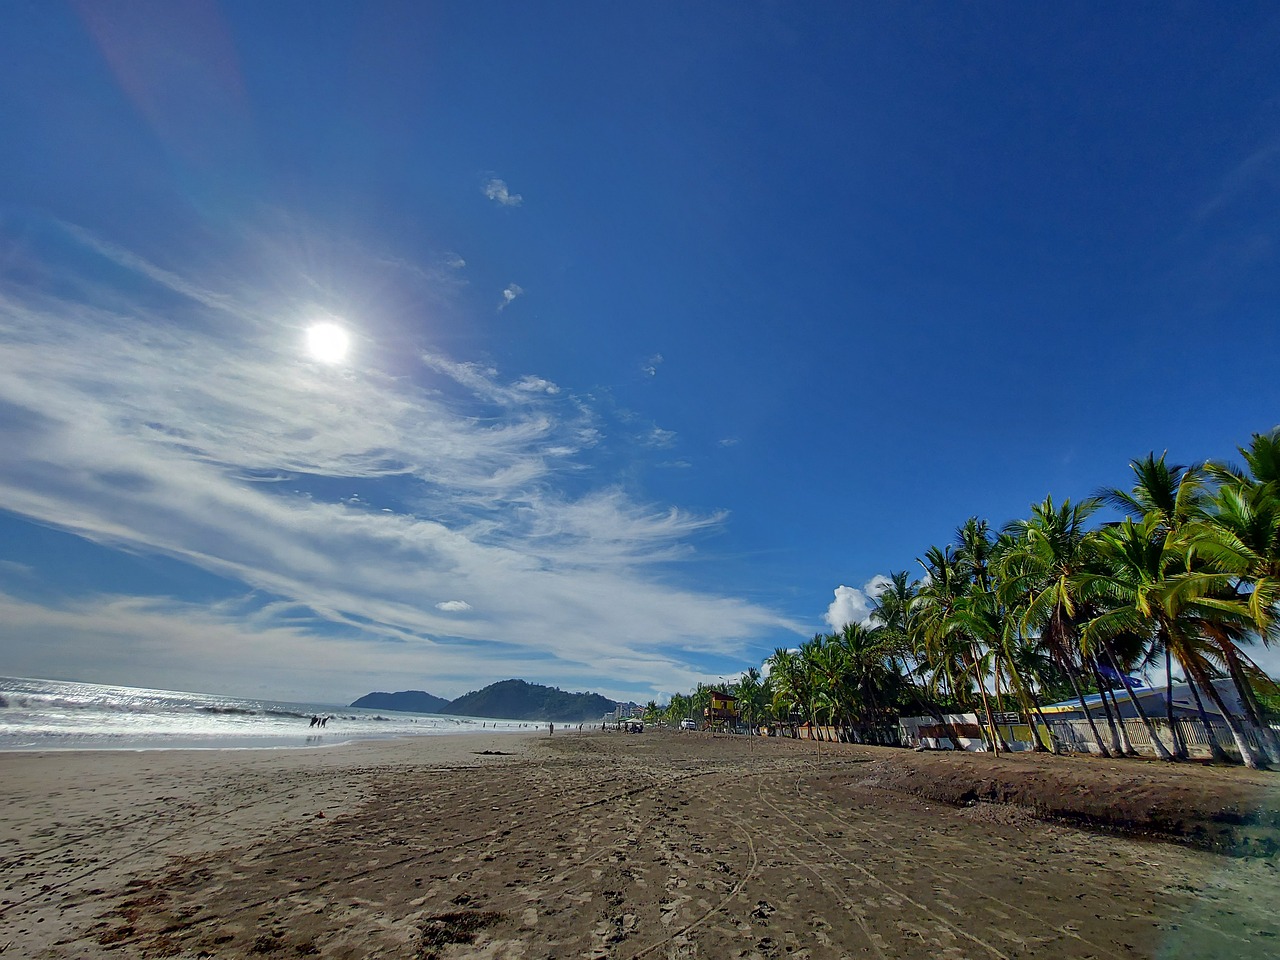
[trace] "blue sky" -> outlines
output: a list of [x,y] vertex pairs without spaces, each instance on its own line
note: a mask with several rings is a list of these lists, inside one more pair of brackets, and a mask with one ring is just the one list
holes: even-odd
[[[0,464],[0,672],[300,699],[349,700],[373,689],[419,688],[450,697],[509,675],[638,701],[735,673],[857,611],[879,575],[906,568],[971,514],[1002,524],[1045,495],[1079,497],[1126,481],[1129,459],[1166,448],[1177,461],[1224,456],[1280,419],[1280,64],[1280,11],[1270,4],[1115,5],[758,3],[154,3],[13,5],[0,53]],[[338,363],[308,352],[309,328],[337,323],[351,343]]]

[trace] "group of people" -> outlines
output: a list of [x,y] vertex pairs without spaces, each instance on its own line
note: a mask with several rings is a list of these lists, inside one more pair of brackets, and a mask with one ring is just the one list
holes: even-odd
[[323,728],[327,725],[327,721],[330,717],[326,715],[322,717],[318,715],[313,715],[310,722],[309,726],[313,728],[318,726]]

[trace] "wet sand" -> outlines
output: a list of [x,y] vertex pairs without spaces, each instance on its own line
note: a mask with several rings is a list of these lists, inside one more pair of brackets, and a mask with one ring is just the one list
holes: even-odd
[[[335,957],[906,958],[1273,957],[1280,955],[1280,861],[1268,856],[1232,857],[1170,843],[1116,836],[1036,819],[1034,803],[952,806],[918,793],[933,768],[939,783],[954,782],[967,758],[925,757],[907,752],[670,732],[640,734],[455,736],[300,751],[0,754],[0,957],[17,957]],[[1108,764],[1048,759],[1001,767],[1000,777],[1044,782],[1058,796],[1073,782],[1095,803],[1117,784]],[[1194,770],[1192,793],[1166,769],[1140,764],[1139,779],[1183,785],[1182,808],[1226,782],[1226,796],[1266,805],[1272,775]],[[967,777],[989,781],[981,757]]]

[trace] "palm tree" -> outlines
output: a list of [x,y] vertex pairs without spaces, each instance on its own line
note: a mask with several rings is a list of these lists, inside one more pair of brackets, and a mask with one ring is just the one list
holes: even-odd
[[766,661],[770,667],[769,682],[773,695],[771,705],[778,720],[791,726],[796,715],[807,717],[810,713],[808,680],[804,666],[798,653],[779,646]]
[[752,730],[765,718],[765,689],[760,670],[751,666],[742,676],[737,685],[738,706],[743,720]]
[[[1084,628],[1085,643],[1099,642],[1126,633],[1148,633],[1180,666],[1193,690],[1203,691],[1223,716],[1246,766],[1259,769],[1263,763],[1248,742],[1211,681],[1209,659],[1214,649],[1207,639],[1207,629],[1214,624],[1228,630],[1247,622],[1247,605],[1222,597],[1231,580],[1226,574],[1187,570],[1186,555],[1165,532],[1162,518],[1154,512],[1138,522],[1129,519],[1098,532],[1097,548],[1103,571],[1084,575],[1081,594],[1105,596],[1110,608],[1093,619]],[[1218,744],[1210,724],[1206,724],[1210,745]]]
[[[1101,753],[1124,752],[1116,725],[1111,723],[1112,743],[1109,751],[1091,713],[1079,678],[1093,652],[1081,644],[1080,624],[1093,613],[1081,595],[1081,586],[1094,558],[1094,535],[1087,529],[1086,522],[1101,504],[1098,498],[1089,498],[1074,504],[1068,499],[1057,506],[1051,496],[1031,506],[1031,518],[1012,522],[1006,529],[1015,538],[1002,566],[1002,580],[1006,597],[1021,610],[1021,630],[1038,634],[1049,655],[1065,675]],[[1160,759],[1172,759],[1143,710],[1154,748]],[[1104,687],[1095,665],[1091,673],[1102,697]],[[1114,658],[1101,640],[1102,651],[1114,662]]]
[[677,726],[681,720],[692,717],[692,702],[689,696],[677,693],[672,696],[665,715],[668,722]]
[[[1280,427],[1267,434],[1255,434],[1248,447],[1239,448],[1249,469],[1247,473],[1224,464],[1210,463],[1206,469],[1219,481],[1219,487],[1209,504],[1203,519],[1189,524],[1186,539],[1192,551],[1213,569],[1233,574],[1235,595],[1246,601],[1254,635],[1267,644],[1280,630],[1277,620],[1277,606],[1280,602]],[[1248,637],[1231,638],[1218,633],[1214,638],[1219,645],[1222,660],[1238,691],[1247,721],[1253,726],[1272,761],[1280,761],[1280,739],[1266,721],[1249,676],[1265,677],[1239,647]]]
[[[915,604],[925,645],[926,656],[935,672],[935,682],[939,671],[959,704],[969,701],[970,682],[976,689],[989,726],[983,736],[989,736],[993,750],[999,751],[996,730],[981,669],[982,656],[977,649],[975,636],[965,630],[973,628],[971,601],[961,602],[975,582],[966,572],[972,574],[986,559],[971,551],[963,561],[953,555],[950,548],[931,547],[922,562],[928,576],[916,596]],[[969,525],[961,528],[962,540]],[[975,525],[972,531],[980,534]]]
[[[1156,459],[1153,452],[1141,459],[1130,462],[1134,475],[1134,486],[1127,491],[1116,488],[1101,491],[1100,497],[1133,519],[1151,518],[1154,528],[1167,541],[1179,535],[1183,527],[1202,515],[1205,495],[1205,472],[1202,464],[1172,465],[1167,463],[1167,451]],[[1172,697],[1172,651],[1164,648],[1166,718],[1177,756],[1186,757],[1186,748],[1174,723]],[[1182,569],[1190,570],[1190,557]],[[1216,740],[1210,740],[1216,750]]]

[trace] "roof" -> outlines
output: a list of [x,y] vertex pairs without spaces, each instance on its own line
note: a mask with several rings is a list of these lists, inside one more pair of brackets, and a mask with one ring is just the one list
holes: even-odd
[[[1159,709],[1163,710],[1165,687],[1161,686],[1146,686],[1114,691],[1115,698],[1121,706],[1132,699],[1134,694],[1144,702],[1153,697],[1159,698]],[[1196,710],[1194,697],[1189,687],[1184,681],[1172,685],[1172,700],[1175,708]],[[1214,687],[1232,712],[1239,711],[1238,696],[1229,677],[1213,681]],[[1070,699],[1040,708],[1045,715],[1080,712],[1080,702],[1076,699]],[[1101,695],[1095,693],[1084,696],[1085,703],[1090,709],[1101,706]],[[1218,710],[1210,697],[1201,695],[1206,714],[1219,715]]]

